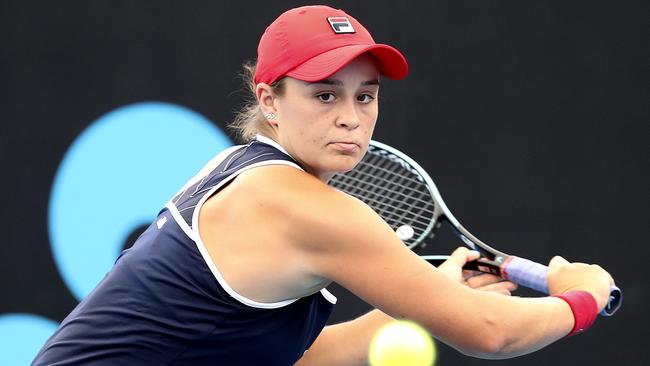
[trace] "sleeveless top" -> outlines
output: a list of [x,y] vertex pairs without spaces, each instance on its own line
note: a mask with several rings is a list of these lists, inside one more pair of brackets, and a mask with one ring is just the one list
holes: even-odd
[[302,168],[277,143],[259,135],[257,140],[246,145],[229,148],[225,157],[216,167],[190,181],[165,207],[132,247],[122,252],[111,270],[92,292],[67,317],[37,355],[32,365],[213,365],[217,366],[258,365],[293,365],[307,350],[325,325],[337,299],[325,289],[306,297],[271,303],[256,302],[239,294],[228,285],[210,257],[198,234],[198,213],[206,200],[242,172],[262,165],[281,164]]

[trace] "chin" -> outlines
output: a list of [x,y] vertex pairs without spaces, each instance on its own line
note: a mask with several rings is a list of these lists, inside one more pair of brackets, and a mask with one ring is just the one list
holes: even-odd
[[338,173],[344,173],[353,170],[360,161],[361,157],[352,156],[348,155],[339,156],[332,162],[330,171]]

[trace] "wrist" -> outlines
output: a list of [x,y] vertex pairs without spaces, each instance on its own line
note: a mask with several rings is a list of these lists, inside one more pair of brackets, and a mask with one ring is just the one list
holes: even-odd
[[598,306],[596,301],[592,294],[586,291],[574,290],[562,294],[554,295],[552,296],[562,299],[570,306],[574,319],[574,324],[572,330],[565,336],[568,337],[583,332],[592,326],[598,314]]

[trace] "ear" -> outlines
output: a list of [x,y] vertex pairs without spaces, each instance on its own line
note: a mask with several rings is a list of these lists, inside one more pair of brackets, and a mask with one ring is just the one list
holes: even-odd
[[[276,97],[270,85],[263,83],[259,83],[256,87],[256,96],[262,113],[267,114],[272,114],[276,115],[277,113],[274,102]],[[277,124],[277,122],[269,118],[269,123],[273,124]]]

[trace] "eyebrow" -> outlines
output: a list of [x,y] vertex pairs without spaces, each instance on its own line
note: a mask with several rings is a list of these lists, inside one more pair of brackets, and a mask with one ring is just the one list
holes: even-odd
[[[343,82],[339,80],[335,79],[331,79],[327,78],[329,79],[325,79],[314,82],[309,83],[310,85],[314,85],[321,84],[327,85],[342,86]],[[365,81],[361,83],[362,86],[377,85],[379,85],[379,81],[378,79],[375,79],[371,80]]]

